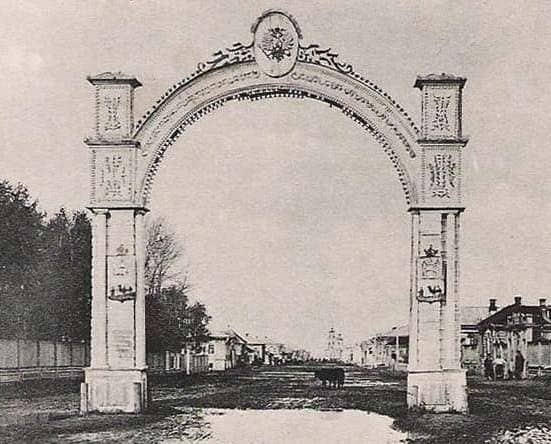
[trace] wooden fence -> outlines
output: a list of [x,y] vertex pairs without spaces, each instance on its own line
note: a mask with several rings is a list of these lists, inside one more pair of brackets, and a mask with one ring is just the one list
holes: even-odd
[[84,367],[89,365],[90,354],[88,344],[81,342],[63,342],[20,340],[12,340],[0,339],[0,369],[12,369],[46,367]]
[[208,360],[208,356],[203,354],[197,355],[188,351],[185,354],[166,351],[165,353],[148,353],[147,360],[148,368],[154,372],[184,372],[188,375],[206,372],[209,372]]
[[[88,343],[21,340],[12,340],[0,339],[0,383],[41,379],[75,378],[84,378],[84,368],[90,366],[90,349]],[[190,352],[185,354],[169,352],[161,353],[147,353],[147,364],[151,373],[184,373],[188,375],[204,372],[208,372],[208,355],[196,355]]]

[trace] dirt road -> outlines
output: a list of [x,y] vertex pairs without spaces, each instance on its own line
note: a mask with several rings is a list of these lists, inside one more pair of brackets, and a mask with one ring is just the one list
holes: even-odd
[[[551,443],[551,381],[545,380],[487,382],[476,378],[469,379],[469,400],[472,412],[468,415],[442,414],[436,415],[419,412],[408,412],[405,403],[406,380],[403,374],[347,367],[345,386],[340,390],[324,388],[313,376],[315,368],[310,366],[285,366],[242,369],[153,383],[153,408],[146,415],[92,415],[82,418],[75,415],[78,405],[77,385],[65,388],[65,393],[44,386],[27,391],[25,395],[0,389],[0,412],[33,409],[64,408],[68,417],[40,425],[8,426],[0,428],[0,442],[114,442],[143,443],[230,442],[214,441],[209,431],[215,426],[221,413],[209,409],[245,409],[249,411],[276,410],[312,412],[328,412],[329,417],[334,414],[336,428],[345,415],[337,416],[338,411],[351,412],[355,411],[374,412],[394,419],[393,429],[409,433],[408,443]],[[274,417],[274,421],[314,421],[317,430],[325,423],[304,415],[292,418]],[[248,419],[246,430],[262,427],[257,419]],[[317,444],[332,443],[341,441],[325,441],[319,437],[312,441]],[[281,442],[293,442],[289,436]],[[259,414],[261,419],[270,416]]]

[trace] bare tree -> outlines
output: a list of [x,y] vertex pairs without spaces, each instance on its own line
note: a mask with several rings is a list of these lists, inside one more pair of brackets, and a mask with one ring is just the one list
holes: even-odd
[[178,243],[175,233],[168,226],[163,218],[157,218],[148,223],[146,227],[147,238],[146,245],[145,278],[145,283],[147,291],[151,295],[155,294],[160,295],[162,289],[169,281],[173,281],[180,277],[180,281],[189,289],[189,281],[187,272],[183,273],[176,269],[178,260],[182,257],[183,251],[182,246]]
[[158,218],[148,223],[146,227],[147,238],[146,247],[145,282],[147,291],[146,304],[146,337],[148,350],[157,351],[171,350],[175,351],[181,350],[183,342],[190,342],[197,343],[205,338],[208,333],[207,325],[210,319],[205,306],[199,302],[191,303],[189,295],[191,288],[188,270],[181,260],[184,250],[177,240],[174,232],[169,228],[164,219]]

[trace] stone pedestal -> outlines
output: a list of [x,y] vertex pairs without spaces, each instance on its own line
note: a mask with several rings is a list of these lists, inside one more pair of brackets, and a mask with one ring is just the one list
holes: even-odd
[[434,412],[455,412],[466,413],[468,409],[466,390],[466,370],[454,369],[452,370],[412,371],[408,372],[407,391],[407,403],[409,408],[416,407],[428,410]]
[[81,413],[86,413],[94,411],[105,413],[139,413],[144,411],[147,407],[147,378],[145,369],[108,369],[89,368],[85,370],[85,381],[81,387]]

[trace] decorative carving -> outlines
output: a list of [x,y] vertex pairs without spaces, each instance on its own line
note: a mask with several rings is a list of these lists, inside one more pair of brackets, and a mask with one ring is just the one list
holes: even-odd
[[435,257],[427,256],[429,257],[424,257],[420,260],[421,268],[421,277],[424,279],[433,279],[441,277],[441,260],[439,257]]
[[266,56],[267,58],[281,62],[283,59],[292,57],[292,52],[295,42],[293,35],[286,29],[276,26],[277,27],[267,29],[258,45]]
[[[382,147],[389,157],[398,174],[398,178],[404,192],[407,205],[412,202],[412,187],[409,178],[392,145],[385,135],[375,127],[368,119],[342,104],[331,99],[324,95],[297,88],[286,88],[277,86],[264,87],[258,90],[236,92],[219,98],[215,101],[210,101],[208,105],[192,113],[187,114],[187,116],[156,151],[147,168],[142,187],[142,196],[144,205],[149,201],[152,183],[165,152],[187,128],[196,122],[205,115],[226,103],[235,100],[256,100],[260,97],[267,98],[271,97],[308,98],[323,101],[337,107],[342,108],[344,114],[368,131]],[[323,85],[334,89],[338,89],[350,95],[365,104],[371,111],[375,112],[375,106],[363,96],[355,93],[353,88],[347,87],[343,84],[327,80]],[[157,135],[161,130],[161,126],[171,121],[171,117],[177,114],[184,105],[181,101],[177,108],[161,119],[153,132],[141,146],[150,147],[155,142]],[[227,79],[223,79],[208,86],[190,95],[185,98],[185,105],[197,97],[196,94],[204,95],[208,93],[211,88],[219,87],[224,84]],[[293,73],[290,77],[294,80],[306,80],[322,84],[322,79],[316,76],[310,76],[306,77],[302,74]],[[400,140],[405,144],[404,135],[399,132],[397,127],[390,120],[390,115],[385,115],[389,119],[388,126],[401,136]],[[146,148],[142,153],[146,157],[149,153]],[[244,79],[242,75],[235,75],[236,79]],[[411,150],[410,156],[415,158],[415,153]],[[258,76],[258,72],[254,73]]]
[[[211,83],[190,94],[185,96],[177,102],[173,109],[167,112],[160,120],[151,132],[150,136],[147,139],[141,146],[141,153],[145,158],[149,153],[149,149],[164,126],[171,122],[171,119],[190,104],[198,101],[203,97],[207,97],[216,91],[222,88],[251,79],[251,78],[256,79],[261,75],[257,70],[252,70],[241,74],[237,74],[228,78],[224,78],[220,80]],[[191,120],[197,120],[196,116]],[[197,114],[203,112],[201,109]]]
[[353,73],[353,67],[349,64],[338,61],[338,54],[332,51],[331,48],[324,49],[320,49],[320,46],[316,44],[312,44],[306,47],[300,46],[299,49],[298,60],[303,62],[316,64],[336,70],[344,74],[349,74]]
[[434,249],[432,244],[431,243],[427,249],[424,249],[425,257],[434,257],[438,254],[439,250],[435,249]]
[[434,108],[434,113],[432,121],[432,130],[443,131],[447,132],[451,131],[448,114],[449,106],[451,102],[451,96],[449,95],[444,96],[436,95],[433,96]]
[[252,49],[253,45],[244,45],[238,42],[227,48],[216,51],[209,60],[198,64],[197,70],[202,73],[228,65],[250,61],[254,58]]
[[134,265],[135,261],[135,257],[124,253],[128,253],[128,248],[121,244],[116,250],[117,256],[110,256],[108,261],[109,273],[109,291],[108,298],[115,301],[122,302],[135,299],[136,297]]
[[416,154],[411,145],[395,123],[396,118],[392,115],[392,111],[387,107],[382,107],[378,106],[377,100],[369,100],[367,94],[360,94],[356,88],[347,85],[333,80],[327,80],[315,75],[307,75],[303,73],[293,73],[290,77],[294,80],[303,80],[310,83],[319,85],[335,91],[342,92],[355,101],[363,105],[376,115],[380,119],[385,123],[402,143],[411,158],[415,158]]
[[418,294],[418,299],[421,301],[430,303],[442,300],[444,296],[444,292],[438,284],[434,286],[428,285],[419,289]]
[[117,130],[121,128],[121,123],[119,117],[119,109],[121,102],[121,96],[113,97],[108,97],[104,97],[104,104],[106,108],[107,116],[104,125],[104,131],[110,131]]
[[[188,127],[205,115],[232,100],[255,100],[272,97],[315,98],[342,109],[344,113],[369,131],[384,148],[396,169],[405,194],[407,203],[411,203],[414,188],[400,157],[393,147],[396,137],[411,159],[417,156],[415,148],[420,132],[403,108],[378,86],[355,72],[350,64],[339,61],[337,53],[329,48],[323,49],[317,44],[303,46],[298,43],[302,37],[299,26],[291,16],[281,11],[271,10],[262,14],[250,29],[254,35],[253,43],[247,46],[237,42],[231,47],[216,52],[209,61],[199,64],[196,71],[167,90],[152,108],[140,120],[134,137],[140,141],[141,156],[149,158],[141,184],[141,196],[144,202],[148,200],[152,182],[165,151]],[[263,73],[274,78],[289,75],[289,84],[268,84],[262,77]],[[305,65],[316,65],[346,76],[343,80],[331,73],[311,68]],[[295,69],[297,61],[302,63],[301,70]],[[255,69],[251,61],[256,61],[260,69]],[[211,74],[203,79],[199,78],[207,73]],[[222,69],[213,74],[217,68],[230,68]],[[251,72],[242,73],[250,67]],[[240,64],[249,66],[235,67]]]
[[122,302],[134,300],[136,299],[136,293],[135,289],[131,286],[127,287],[119,284],[116,288],[111,286],[110,294],[108,296],[109,299],[115,301]]
[[429,181],[429,189],[432,193],[432,197],[446,198],[450,198],[450,188],[456,188],[457,170],[457,162],[452,154],[439,153],[434,155],[432,162],[428,163]]
[[131,153],[117,152],[104,152],[103,149],[98,149],[95,158],[97,163],[96,167],[97,171],[95,176],[97,181],[96,186],[96,199],[99,201],[127,201],[132,199],[131,161],[130,157]]
[[438,249],[433,248],[431,243],[429,247],[424,249],[424,255],[418,258],[419,283],[417,293],[417,298],[419,301],[432,303],[445,299],[446,293],[446,265],[444,260],[439,254]]
[[264,73],[271,77],[281,77],[291,72],[295,65],[297,59],[300,35],[294,21],[286,14],[280,11],[271,10],[262,15],[253,29],[255,46],[254,51],[256,61]]

